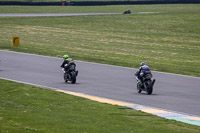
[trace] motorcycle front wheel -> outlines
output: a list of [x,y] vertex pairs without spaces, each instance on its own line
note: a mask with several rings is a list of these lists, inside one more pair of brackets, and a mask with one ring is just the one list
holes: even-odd
[[67,82],[68,82],[67,75],[67,73],[64,73],[64,81]]
[[138,83],[137,84],[137,92],[140,93],[141,93],[142,90],[141,89]]

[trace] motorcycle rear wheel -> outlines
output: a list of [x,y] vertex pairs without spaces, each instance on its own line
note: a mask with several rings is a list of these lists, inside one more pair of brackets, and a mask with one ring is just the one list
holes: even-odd
[[147,84],[148,84],[147,87],[147,92],[149,95],[152,94],[153,89],[152,82],[153,81],[148,81]]
[[72,84],[75,84],[76,82],[76,73],[75,72],[71,72],[71,80]]

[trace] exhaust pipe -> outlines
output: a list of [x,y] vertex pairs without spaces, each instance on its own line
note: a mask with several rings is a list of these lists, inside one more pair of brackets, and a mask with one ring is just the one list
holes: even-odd
[[152,86],[154,86],[154,84],[156,80],[154,79],[153,78]]

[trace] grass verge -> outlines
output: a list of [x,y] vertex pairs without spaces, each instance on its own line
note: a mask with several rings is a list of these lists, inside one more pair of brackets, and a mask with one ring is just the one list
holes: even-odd
[[[200,69],[196,69],[200,66],[200,29],[199,25],[200,21],[200,4],[180,5],[149,5],[115,6],[76,7],[34,7],[12,6],[1,6],[0,9],[2,13],[76,13],[95,12],[99,13],[110,12],[122,12],[127,9],[131,9],[133,13],[129,15],[116,15],[94,16],[83,16],[61,17],[0,17],[0,49],[6,49],[16,51],[60,57],[64,54],[68,54],[74,59],[122,66],[138,68],[140,62],[145,61],[153,70],[188,75],[200,77]],[[21,40],[21,46],[17,48],[11,48],[11,36],[19,36]]]
[[140,133],[144,132],[153,133],[180,133],[199,133],[200,127],[162,118],[124,107],[100,103],[92,101],[82,98],[69,95],[51,90],[44,89],[19,83],[14,82],[0,79],[0,132],[2,133],[6,132],[25,133],[33,132],[62,133],[70,132],[83,133],[129,133]]

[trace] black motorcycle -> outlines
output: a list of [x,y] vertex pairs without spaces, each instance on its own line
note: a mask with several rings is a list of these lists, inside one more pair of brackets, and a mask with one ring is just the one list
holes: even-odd
[[142,91],[146,91],[149,95],[152,94],[153,90],[154,82],[155,84],[155,79],[152,80],[152,76],[153,78],[152,74],[146,74],[142,79],[142,80],[141,82],[138,78],[138,72],[136,72],[135,77],[136,75],[137,85],[137,89],[138,93],[141,93]]
[[64,73],[64,81],[67,82],[69,81],[73,84],[77,83],[76,82],[76,78],[78,75],[78,70],[77,72],[74,66],[71,66],[68,71],[67,73],[63,67],[62,70]]

